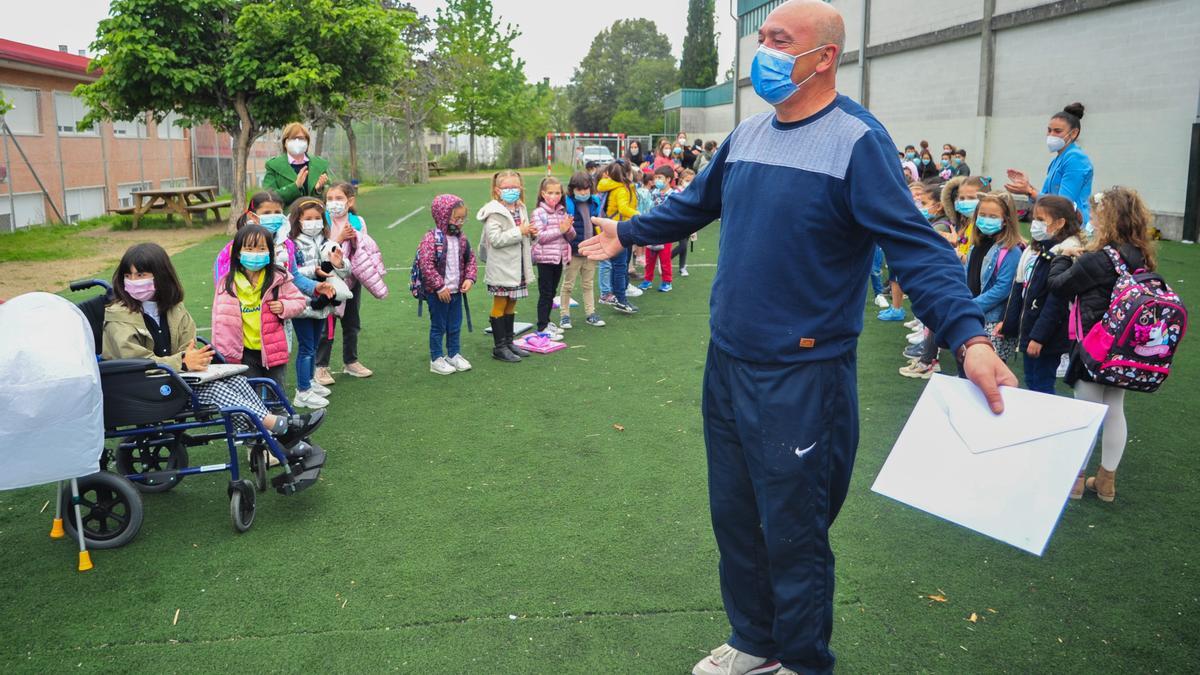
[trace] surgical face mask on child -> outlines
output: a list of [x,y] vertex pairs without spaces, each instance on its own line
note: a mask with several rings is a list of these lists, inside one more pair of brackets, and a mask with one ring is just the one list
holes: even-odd
[[520,188],[504,188],[499,191],[501,200],[507,204],[515,204],[520,198]]
[[134,299],[140,302],[146,302],[151,301],[155,298],[156,291],[154,277],[144,279],[125,279],[122,283],[127,294]]
[[345,215],[348,210],[348,202],[341,200],[334,200],[326,202],[326,210],[335,218],[339,218]]
[[258,215],[259,224],[274,234],[277,233],[284,223],[285,217],[281,212],[274,214],[266,214]]
[[308,141],[302,138],[293,138],[286,142],[288,153],[294,157],[298,157],[304,155],[308,148]]
[[792,82],[792,72],[797,59],[820,50],[829,45],[821,45],[802,53],[794,55],[767,47],[760,44],[751,64],[751,77],[753,88],[758,95],[771,105],[777,105],[785,101],[797,92],[799,88],[816,75],[816,70],[798,83]]
[[590,193],[583,193],[575,192],[574,195],[575,200],[579,202],[583,202],[590,199]]
[[324,220],[301,220],[301,229],[302,233],[310,237],[315,237],[322,233],[324,229]]
[[975,226],[982,234],[990,236],[994,235],[1000,232],[1002,228],[1003,222],[1002,218],[996,217],[978,216],[975,222]]
[[248,270],[253,271],[259,271],[266,267],[270,260],[270,256],[268,252],[246,252],[244,251],[239,254],[239,261],[242,266]]
[[657,179],[654,184],[657,190],[661,190],[665,188],[666,184],[665,180],[661,179]]
[[1035,219],[1031,223],[1031,229],[1030,227],[1031,237],[1036,241],[1044,241],[1051,238],[1047,224],[1043,221]]
[[979,202],[978,199],[962,199],[955,202],[955,210],[960,214],[968,217],[974,214]]

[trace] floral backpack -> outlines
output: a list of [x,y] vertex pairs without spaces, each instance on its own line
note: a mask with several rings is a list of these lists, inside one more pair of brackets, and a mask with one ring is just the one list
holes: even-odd
[[1080,352],[1083,364],[1096,382],[1110,386],[1137,391],[1154,392],[1168,377],[1173,358],[1187,328],[1187,311],[1179,297],[1158,274],[1138,270],[1131,274],[1119,253],[1107,245],[1104,250],[1111,260],[1118,275],[1109,307],[1103,318],[1084,335],[1076,312],[1075,334],[1082,337]]

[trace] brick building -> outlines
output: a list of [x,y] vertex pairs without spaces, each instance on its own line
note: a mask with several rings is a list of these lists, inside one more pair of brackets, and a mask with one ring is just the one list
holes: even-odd
[[[72,222],[98,216],[111,209],[132,205],[131,191],[194,184],[219,184],[224,191],[232,181],[230,137],[206,125],[189,130],[176,125],[173,113],[157,124],[148,113],[138,120],[126,122],[104,122],[87,129],[79,129],[77,123],[86,113],[86,105],[71,93],[78,84],[95,80],[95,75],[87,73],[88,57],[0,39],[0,94],[13,107],[3,116],[10,132],[0,131],[0,234],[34,224],[60,221]],[[253,149],[249,168],[252,181],[260,176],[263,159],[279,152],[277,144],[263,138]]]

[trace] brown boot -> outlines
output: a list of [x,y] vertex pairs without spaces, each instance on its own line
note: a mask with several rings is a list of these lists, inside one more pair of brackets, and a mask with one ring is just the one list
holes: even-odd
[[1096,493],[1099,499],[1106,502],[1112,502],[1115,497],[1115,472],[1107,470],[1103,466],[1099,466],[1097,470],[1097,475],[1086,480],[1086,488]]
[[1082,498],[1085,487],[1085,474],[1081,471],[1078,476],[1070,493],[1069,498],[1073,500],[1078,500]]

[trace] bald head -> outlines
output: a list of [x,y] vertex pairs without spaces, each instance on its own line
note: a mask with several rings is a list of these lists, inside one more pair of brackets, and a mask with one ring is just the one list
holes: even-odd
[[805,49],[824,44],[831,44],[837,46],[839,57],[844,50],[845,38],[845,29],[843,20],[839,12],[830,4],[822,0],[789,0],[770,13],[762,27],[781,28],[792,37],[795,42],[805,45]]

